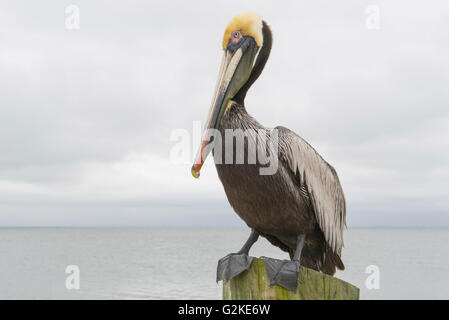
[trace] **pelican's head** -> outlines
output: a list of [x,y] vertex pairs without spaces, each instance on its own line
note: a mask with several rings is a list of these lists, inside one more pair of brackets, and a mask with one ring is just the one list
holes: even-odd
[[[249,81],[254,70],[257,65],[263,67],[268,56],[269,50],[263,62],[258,55],[264,45],[264,36],[269,30],[267,25],[262,20],[260,16],[251,12],[247,12],[236,16],[232,19],[226,28],[223,36],[222,45],[224,53],[216,87],[208,117],[205,127],[201,144],[192,169],[192,175],[198,179],[200,170],[210,150],[205,152],[207,144],[209,144],[208,133],[210,129],[218,129],[223,115],[229,105],[230,100],[239,95],[244,97],[248,88],[260,74],[261,70]],[[241,89],[245,86],[245,90]]]

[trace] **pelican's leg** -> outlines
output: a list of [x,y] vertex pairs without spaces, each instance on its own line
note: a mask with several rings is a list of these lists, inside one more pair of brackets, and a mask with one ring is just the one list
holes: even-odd
[[222,258],[218,261],[216,282],[222,280],[227,281],[231,279],[249,268],[253,259],[254,258],[248,256],[250,249],[253,245],[258,239],[259,235],[255,230],[252,230],[250,235],[248,239],[240,250],[236,253],[232,253]]
[[293,260],[280,260],[268,258],[263,258],[266,271],[270,280],[270,285],[276,284],[281,286],[291,291],[296,292],[297,289],[301,254],[305,238],[305,234],[300,234],[297,239],[297,245],[295,253]]

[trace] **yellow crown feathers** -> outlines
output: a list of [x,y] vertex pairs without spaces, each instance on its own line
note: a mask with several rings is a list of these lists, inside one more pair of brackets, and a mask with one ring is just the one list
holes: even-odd
[[252,36],[256,42],[259,47],[262,47],[263,43],[262,25],[262,21],[261,17],[257,14],[252,12],[247,12],[240,14],[236,15],[230,22],[227,27],[224,34],[223,41],[223,50],[227,47],[228,42],[232,32],[236,31],[240,31],[243,36]]

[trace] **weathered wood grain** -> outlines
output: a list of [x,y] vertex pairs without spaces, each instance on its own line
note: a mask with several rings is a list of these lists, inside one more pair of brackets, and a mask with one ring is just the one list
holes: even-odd
[[300,268],[298,288],[295,293],[276,285],[270,287],[268,275],[265,270],[263,260],[255,258],[252,263],[249,269],[231,280],[223,283],[223,299],[226,300],[359,300],[359,289],[351,284],[331,276],[303,267]]

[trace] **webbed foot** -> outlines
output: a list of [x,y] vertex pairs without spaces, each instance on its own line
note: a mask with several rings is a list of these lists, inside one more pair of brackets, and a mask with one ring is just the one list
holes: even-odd
[[253,259],[254,258],[249,256],[245,253],[232,253],[222,258],[218,261],[216,281],[221,281],[219,280],[227,281],[238,275],[249,268]]
[[259,234],[253,229],[248,239],[244,245],[238,253],[232,253],[222,258],[218,262],[216,280],[217,282],[221,280],[227,281],[231,279],[249,268],[253,259],[253,258],[248,255],[250,249],[254,243],[258,240]]
[[270,280],[270,285],[276,284],[281,286],[291,291],[296,292],[298,284],[299,270],[300,266],[300,262],[295,260],[280,260],[262,257],[268,276]]
[[276,284],[281,286],[291,291],[296,292],[298,286],[298,282],[300,265],[301,254],[304,244],[305,238],[305,234],[300,234],[297,238],[297,245],[294,256],[292,260],[280,260],[264,257],[262,257],[265,267],[268,276],[270,280],[270,285]]

